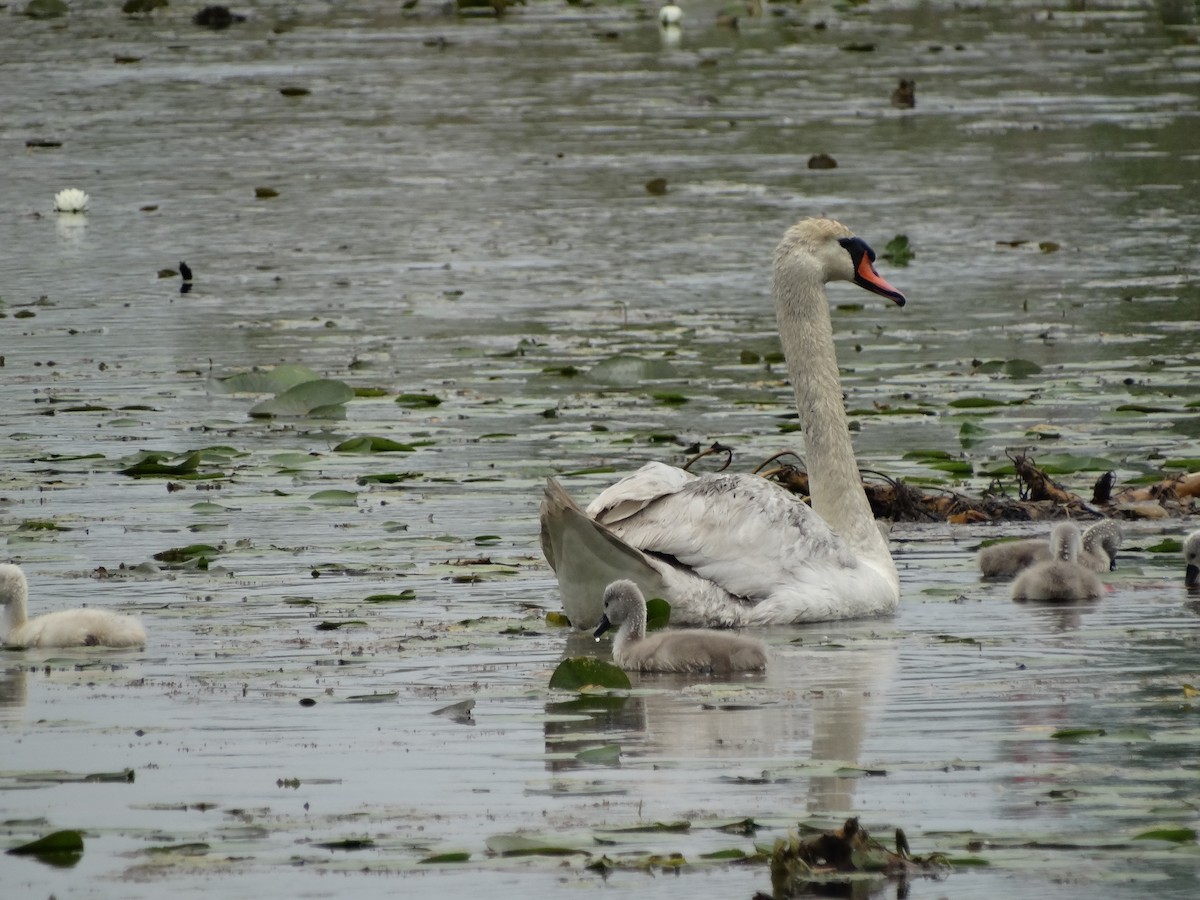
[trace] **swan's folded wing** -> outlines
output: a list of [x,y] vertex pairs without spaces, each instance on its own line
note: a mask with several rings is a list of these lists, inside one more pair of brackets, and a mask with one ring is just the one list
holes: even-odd
[[590,628],[598,624],[602,611],[602,597],[605,586],[623,577],[635,581],[646,596],[655,597],[664,596],[664,586],[657,568],[637,549],[625,543],[607,528],[591,519],[572,499],[554,478],[547,481],[540,513],[540,540],[544,556],[557,576],[564,609],[575,628]]
[[607,488],[588,505],[586,513],[598,522],[611,525],[638,513],[650,503],[665,495],[674,493],[689,483],[696,480],[696,476],[680,468],[657,462],[650,462]]
[[675,492],[658,498],[638,513],[610,526],[624,542],[646,552],[668,555],[735,596],[753,599],[770,596],[782,588],[827,584],[833,574],[858,568],[857,558],[827,524],[802,501],[780,487],[758,476],[718,475],[693,480]]

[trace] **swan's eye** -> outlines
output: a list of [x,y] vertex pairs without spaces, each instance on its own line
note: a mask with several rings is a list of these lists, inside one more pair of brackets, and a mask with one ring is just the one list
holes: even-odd
[[876,258],[876,254],[870,246],[860,238],[854,237],[849,238],[841,238],[838,242],[851,256],[856,268],[861,257],[865,254],[870,262],[874,262]]

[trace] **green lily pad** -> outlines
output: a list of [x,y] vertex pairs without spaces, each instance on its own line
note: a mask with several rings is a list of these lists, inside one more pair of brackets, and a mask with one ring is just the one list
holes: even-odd
[[439,406],[443,401],[435,395],[424,393],[403,393],[396,397],[395,403],[405,407],[416,408],[427,408]]
[[419,864],[447,864],[467,862],[472,857],[469,852],[458,851],[430,856],[419,860]]
[[654,597],[646,602],[647,617],[646,626],[648,632],[665,628],[669,624],[671,613],[671,604],[663,598]]
[[348,439],[340,443],[333,448],[334,452],[347,453],[364,453],[413,452],[416,448],[409,444],[402,443],[383,437],[365,435]]
[[333,506],[356,506],[358,497],[356,492],[334,489],[328,489],[312,493],[308,499],[318,504]]
[[344,404],[355,397],[353,389],[343,382],[330,379],[319,379],[301,383],[287,389],[273,398],[258,403],[249,410],[249,415],[254,418],[292,417],[339,418],[344,416]]
[[528,856],[532,855],[553,856],[564,856],[578,854],[587,855],[585,850],[556,844],[546,840],[518,834],[490,836],[485,842],[489,852],[502,856]]
[[202,455],[198,452],[191,453],[180,462],[172,464],[164,463],[164,459],[176,458],[174,454],[151,452],[144,455],[141,460],[125,468],[119,470],[120,474],[132,477],[172,477],[194,473],[198,471]]
[[225,393],[262,393],[279,394],[299,384],[320,380],[320,375],[307,367],[298,365],[281,365],[271,369],[258,369],[217,379],[212,383],[216,389]]
[[615,689],[630,689],[631,683],[627,674],[621,669],[611,663],[591,657],[571,657],[563,660],[556,668],[549,682],[549,688],[576,691],[586,687],[595,687]]
[[882,251],[881,256],[896,266],[905,267],[915,258],[915,254],[906,235],[898,234],[887,243]]
[[1133,837],[1134,840],[1157,840],[1178,843],[1188,843],[1197,841],[1197,831],[1189,827],[1166,827],[1155,829],[1138,834]]

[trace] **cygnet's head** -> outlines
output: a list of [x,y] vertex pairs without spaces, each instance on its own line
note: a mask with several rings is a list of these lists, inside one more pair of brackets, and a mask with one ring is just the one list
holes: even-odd
[[640,613],[644,618],[645,612],[645,600],[640,590],[634,582],[629,580],[619,580],[607,585],[603,595],[603,606],[604,612],[593,636],[598,637],[611,628],[619,625]]
[[1054,527],[1051,537],[1051,551],[1053,559],[1069,562],[1073,562],[1077,560],[1081,546],[1081,536],[1078,526],[1073,522],[1062,522]]

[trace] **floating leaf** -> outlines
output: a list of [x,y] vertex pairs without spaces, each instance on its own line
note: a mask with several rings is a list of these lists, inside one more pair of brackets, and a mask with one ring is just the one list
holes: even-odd
[[471,714],[476,703],[475,699],[466,699],[435,710],[430,714],[448,718],[461,724],[476,724]]
[[255,187],[254,191],[256,199],[271,199],[279,196],[279,192],[275,188],[265,187]]
[[311,416],[315,417],[336,418],[339,409],[344,416],[343,404],[354,398],[354,390],[343,382],[330,379],[319,379],[298,384],[267,400],[261,402],[250,409],[249,416],[257,418]]
[[149,453],[140,461],[130,466],[119,470],[120,474],[132,477],[159,477],[168,476],[173,477],[197,472],[201,461],[201,455],[198,451],[185,457],[181,462],[174,464],[163,463],[162,459],[177,458],[170,454],[162,453]]
[[1155,829],[1138,834],[1133,837],[1134,840],[1156,840],[1177,843],[1187,843],[1197,841],[1197,830],[1187,827],[1167,827]]
[[345,440],[333,448],[334,452],[349,453],[377,453],[400,452],[412,452],[416,449],[411,445],[398,442],[387,438],[375,436],[359,436]]
[[367,838],[349,838],[340,840],[325,842],[317,842],[312,845],[323,849],[349,851],[368,849],[374,848],[374,840]]
[[664,628],[670,623],[671,607],[669,602],[662,598],[655,597],[646,602],[647,617],[646,622],[647,631],[652,631]]
[[329,630],[337,630],[342,628],[357,627],[368,628],[368,623],[361,620],[347,620],[338,622],[332,621],[323,621],[314,627],[318,630],[326,631]]
[[665,195],[668,191],[668,183],[666,178],[658,177],[645,182],[644,186],[647,193],[656,196]]
[[32,856],[49,865],[64,868],[68,868],[75,865],[82,855],[84,848],[82,832],[75,830],[61,830],[44,836],[32,842],[9,849],[5,852],[12,855]]
[[470,860],[471,854],[467,852],[460,851],[440,854],[424,858],[419,860],[419,864],[445,864],[466,862]]
[[583,850],[554,844],[548,841],[534,838],[525,835],[509,834],[489,837],[486,841],[487,848],[490,852],[503,856],[526,856],[531,855],[562,856],[578,854],[588,855]]
[[660,403],[667,405],[682,405],[689,402],[689,398],[677,392],[655,392],[651,396]]
[[886,244],[882,253],[882,257],[898,267],[906,267],[916,255],[911,248],[909,240],[906,235],[898,234]]
[[588,371],[588,378],[593,381],[620,386],[633,386],[649,380],[671,379],[679,376],[675,369],[668,361],[647,359],[635,355],[621,354],[607,358],[598,363]]
[[356,506],[358,497],[356,492],[334,489],[328,489],[312,493],[308,499],[319,504],[333,506]]
[[416,596],[416,592],[411,589],[407,589],[397,594],[387,593],[369,595],[363,599],[363,603],[373,604],[397,602],[405,602],[413,600]]
[[722,850],[701,854],[699,858],[713,860],[739,860],[744,859],[748,856],[743,850],[736,848],[729,848],[731,849]]
[[630,689],[631,683],[626,673],[618,667],[609,662],[591,657],[571,657],[563,660],[556,668],[549,682],[549,688],[576,691],[586,687],[597,687],[615,689]]
[[405,393],[398,395],[395,401],[399,405],[412,408],[429,407],[435,407],[440,405],[443,401],[435,395],[423,393]]
[[557,627],[570,627],[571,625],[569,618],[564,613],[556,611],[547,611],[545,618],[545,622],[548,626]]
[[1079,741],[1088,738],[1106,735],[1105,729],[1089,728],[1074,728],[1072,729],[1063,729],[1055,732],[1050,735],[1052,739],[1064,741]]
[[421,477],[424,474],[420,472],[401,472],[397,473],[379,473],[368,475],[363,475],[356,478],[356,483],[361,485],[372,484],[396,484]]
[[578,752],[575,756],[575,760],[582,763],[604,765],[619,765],[621,753],[620,745],[606,745]]
[[298,97],[307,96],[311,93],[309,89],[301,87],[286,86],[279,89],[280,94],[286,97]]
[[370,694],[360,695],[350,695],[345,698],[347,702],[368,703],[379,703],[390,702],[398,699],[399,695],[398,691],[390,692],[378,692]]
[[949,401],[948,406],[955,408],[985,408],[998,407],[1007,405],[1004,401],[983,397],[965,397]]
[[281,365],[271,369],[258,369],[225,377],[217,380],[213,383],[216,388],[225,393],[263,393],[278,394],[301,383],[320,380],[318,373],[306,367],[298,365]]
[[199,558],[205,558],[218,555],[221,551],[217,547],[206,544],[193,544],[182,547],[172,548],[153,554],[153,558],[161,562],[173,564],[184,563]]
[[68,14],[69,6],[62,0],[30,0],[23,13],[31,18],[42,19],[56,18]]

